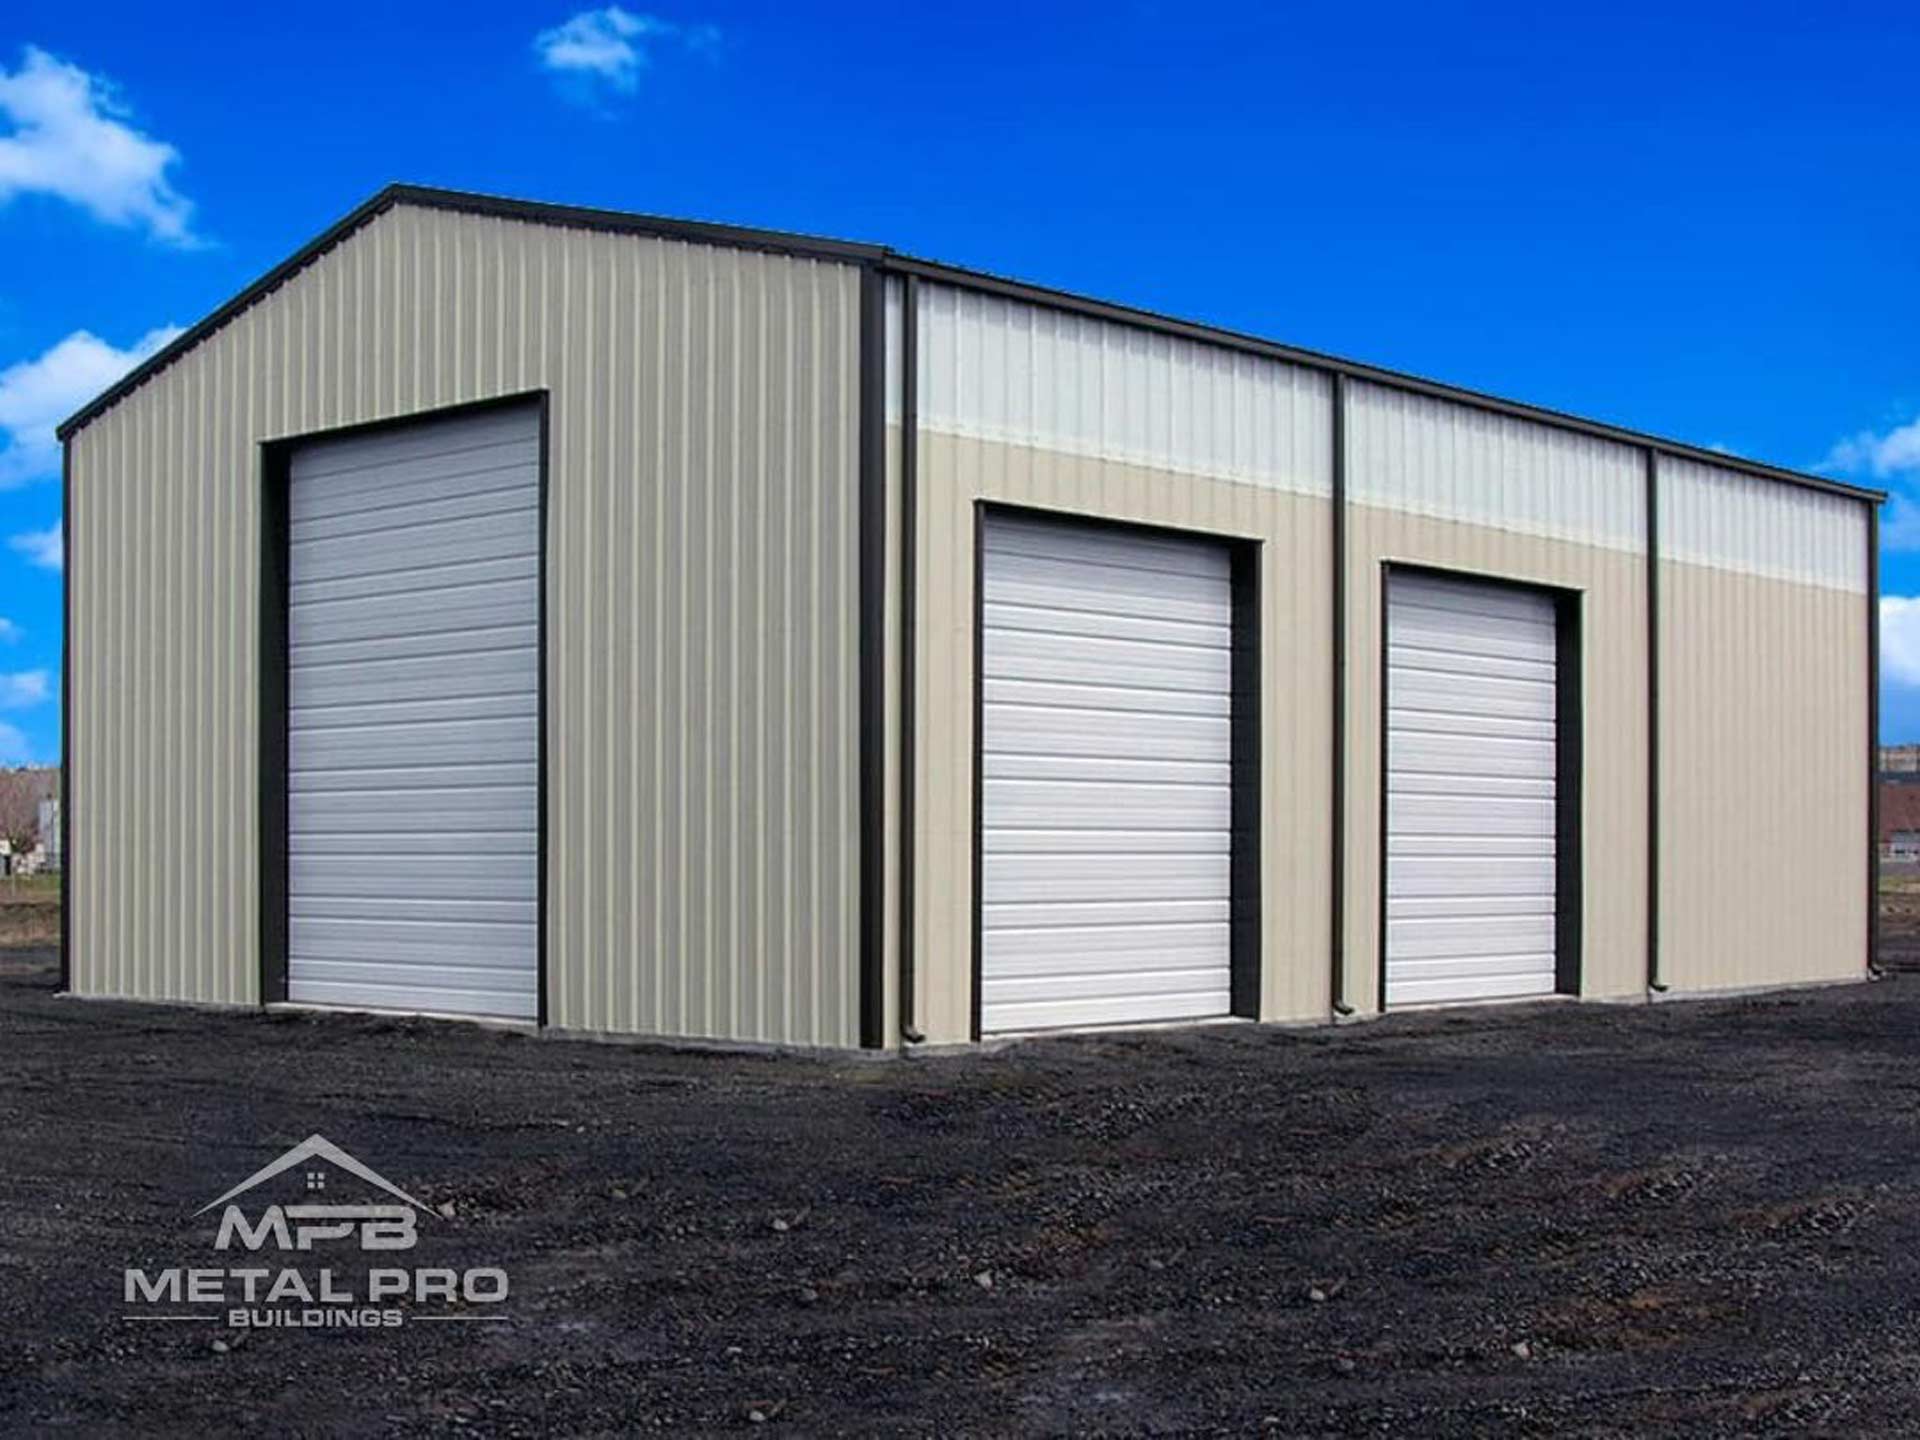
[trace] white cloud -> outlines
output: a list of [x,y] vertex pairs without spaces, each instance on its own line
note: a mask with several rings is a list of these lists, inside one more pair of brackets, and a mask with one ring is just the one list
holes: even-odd
[[71,333],[34,359],[20,361],[0,371],[0,432],[7,442],[0,449],[0,491],[56,474],[59,467],[59,449],[54,430],[58,423],[180,334],[179,327],[168,326],[150,331],[124,351],[84,330]]
[[1865,430],[1836,443],[1820,467],[1825,470],[1856,474],[1865,473],[1883,479],[1906,474],[1920,475],[1920,418],[1880,434]]
[[31,707],[47,700],[52,692],[49,671],[42,669],[10,673],[0,672],[0,709],[18,709]]
[[695,51],[711,52],[718,44],[719,31],[711,26],[686,27],[648,15],[635,14],[615,5],[578,13],[559,25],[537,34],[533,46],[542,66],[567,82],[574,97],[592,102],[600,88],[628,95],[636,90],[641,72],[650,66],[649,44],[673,42]]
[[144,227],[153,238],[188,247],[199,243],[191,227],[193,205],[173,188],[166,172],[181,159],[175,147],[151,138],[128,125],[129,112],[111,83],[29,45],[18,70],[0,70],[0,112],[11,125],[11,133],[0,134],[0,203],[17,194],[45,194],[69,201],[106,224]]
[[0,721],[0,767],[17,767],[32,763],[31,748],[25,734],[18,728]]
[[63,540],[61,523],[57,522],[46,530],[21,533],[9,538],[8,544],[11,549],[27,558],[28,562],[43,569],[63,570]]
[[22,633],[20,627],[14,622],[4,617],[0,617],[0,643],[12,643],[18,641]]

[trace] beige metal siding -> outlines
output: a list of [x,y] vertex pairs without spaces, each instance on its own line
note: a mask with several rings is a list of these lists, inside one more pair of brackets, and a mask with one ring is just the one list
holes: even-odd
[[[977,501],[985,500],[1260,541],[1262,720],[1263,1019],[1321,1018],[1327,1008],[1329,755],[1331,528],[1330,384],[1325,377],[1283,365],[1260,371],[1263,409],[1181,404],[1188,419],[1143,432],[1129,395],[1192,396],[1235,367],[1212,354],[1106,334],[1112,327],[1063,326],[1050,312],[1002,303],[971,309],[927,286],[920,319],[918,594],[915,920],[919,1024],[932,1042],[968,1038],[972,1003],[974,552]],[[1000,374],[1021,375],[1020,402],[977,398],[993,373],[966,378],[989,358]],[[1246,450],[1221,438],[1216,423],[1260,441]],[[1035,363],[1030,346],[1054,345],[1048,364]],[[1080,347],[1064,361],[1057,352],[1064,333]],[[992,334],[960,335],[964,323],[998,328]],[[1055,392],[1071,378],[1073,401]]]
[[1733,988],[1860,976],[1865,965],[1868,681],[1867,509],[1858,501],[1788,489],[1694,462],[1663,458],[1660,469],[1661,767],[1661,949],[1665,978],[1675,990]]
[[[1639,993],[1644,983],[1646,944],[1646,806],[1648,747],[1644,463],[1630,447],[1365,384],[1349,385],[1348,472],[1350,503],[1347,521],[1346,953],[1348,999],[1362,1012],[1378,1006],[1380,858],[1380,746],[1382,567],[1387,561],[1415,564],[1575,590],[1581,593],[1584,724],[1582,993],[1604,996]],[[1563,537],[1589,535],[1593,543],[1575,543]]]
[[857,1043],[857,271],[847,266],[402,206],[383,214],[73,436],[75,809],[74,984],[79,992],[249,1003],[257,1001],[258,442],[524,391],[550,389],[548,617],[549,1021],[566,1027],[838,1045]]

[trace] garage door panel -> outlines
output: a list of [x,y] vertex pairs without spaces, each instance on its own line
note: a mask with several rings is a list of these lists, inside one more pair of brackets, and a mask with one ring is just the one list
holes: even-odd
[[1462,918],[1478,920],[1519,916],[1553,916],[1555,909],[1554,897],[1533,895],[1492,896],[1480,895],[1442,895],[1414,896],[1392,895],[1388,903],[1389,923],[1404,918]]
[[1388,749],[1389,768],[1449,774],[1470,778],[1482,776],[1509,776],[1552,779],[1555,769],[1555,743],[1550,739],[1398,732],[1391,732]]
[[[360,469],[329,472],[324,484],[312,484],[290,498],[289,520],[296,525],[421,501],[521,490],[527,470],[539,462],[536,441],[515,441],[452,454],[418,454],[411,458]],[[310,465],[303,467],[303,477],[311,481],[319,478]]]
[[519,697],[529,653],[537,660],[537,627],[530,627],[536,642],[529,645],[468,649],[448,655],[377,660],[308,662],[289,668],[290,701],[296,711],[314,703],[306,687],[325,685],[324,705],[376,704],[413,701],[432,702],[482,698]]
[[1394,708],[1431,714],[1464,711],[1490,717],[1534,719],[1553,715],[1553,674],[1527,677],[1499,676],[1472,671],[1402,668],[1396,668],[1392,695]]
[[1006,754],[1150,758],[1173,756],[1192,762],[1226,763],[1231,753],[1231,721],[1225,717],[1169,715],[1013,706],[989,706],[986,719],[994,740],[993,754]]
[[303,671],[332,669],[355,675],[369,664],[463,656],[496,651],[513,651],[536,660],[539,638],[537,623],[513,621],[490,627],[413,633],[367,639],[351,639],[301,646],[292,658],[291,673],[297,680]]
[[291,940],[307,955],[369,966],[401,961],[498,970],[519,968],[528,945],[537,943],[537,925],[532,921],[498,924],[450,921],[424,924],[396,924],[388,916],[374,922],[335,918],[291,920]]
[[400,426],[318,441],[301,450],[301,475],[316,478],[338,476],[408,464],[426,455],[451,469],[474,462],[470,457],[488,455],[510,446],[538,445],[537,419],[529,409],[507,408],[464,415],[423,418]]
[[1186,968],[1212,972],[1217,966],[1220,949],[1231,939],[1225,920],[1200,923],[1082,927],[1058,926],[995,928],[984,940],[983,957],[990,957],[995,973],[1010,978],[1030,978],[1052,974],[1098,973],[1112,969],[1116,957],[1128,957],[1130,963],[1145,963],[1165,969]]
[[482,693],[415,700],[334,700],[324,705],[303,706],[291,722],[291,728],[305,731],[348,728],[383,723],[440,723],[480,719],[537,718],[538,697],[515,693]]
[[1231,819],[1231,787],[1217,784],[1166,784],[982,779],[984,810],[992,826],[1120,826],[1131,829],[1226,827]]
[[[1145,571],[1179,582],[1208,579],[1224,584],[1230,575],[1230,556],[1224,547],[1178,535],[1163,535],[1139,529],[1093,525],[1066,517],[1057,518],[999,513],[989,518],[993,531],[984,559],[991,573],[1005,573],[995,567],[1017,568],[1015,562],[1022,558],[1095,570],[1106,567],[1133,572]],[[1147,593],[1158,593],[1157,582],[1135,582]]]
[[1550,856],[1536,859],[1522,859],[1513,857],[1431,856],[1393,857],[1390,852],[1390,868],[1394,874],[1393,894],[1413,898],[1428,896],[1532,896],[1551,893],[1554,877],[1554,862]]
[[1389,579],[1386,693],[1386,1002],[1400,1005],[1514,998],[1554,991],[1558,862],[1558,622],[1554,599],[1543,592],[1401,573]]
[[441,764],[290,770],[289,789],[295,794],[330,793],[365,793],[367,805],[420,804],[423,792],[443,793],[447,791],[505,786],[521,787],[536,794],[537,762],[487,761],[451,766]]
[[532,750],[537,744],[538,716],[510,716],[501,718],[381,723],[351,727],[311,728],[303,726],[290,733],[294,758],[289,768],[296,771],[383,766],[442,766],[467,761],[487,762],[504,753]]
[[1179,622],[1209,627],[1231,624],[1231,603],[1214,578],[1171,573],[1155,580],[1151,594],[1143,594],[1131,571],[1094,569],[1060,561],[1023,561],[1013,573],[999,560],[988,573],[999,606],[1032,608],[1050,614],[1081,612],[1113,618]]
[[1126,855],[1105,852],[1086,855],[985,855],[982,862],[986,892],[1002,903],[1025,901],[1127,899],[1148,890],[1156,896],[1173,900],[1230,899],[1230,868],[1226,858],[1218,855],[1184,855],[1153,853]]
[[[410,547],[416,555],[430,554],[436,564],[456,564],[526,557],[530,542],[537,546],[538,508],[523,508],[419,528],[409,533]],[[394,545],[370,545],[365,534],[324,538],[292,539],[289,546],[293,577],[300,582],[405,572],[406,550]]]
[[539,786],[539,623],[538,416],[527,407],[317,443],[294,453],[290,479],[288,741],[288,996],[296,1001],[532,1018],[538,1009]]
[[1467,656],[1443,651],[1437,648],[1390,644],[1388,648],[1388,663],[1397,673],[1426,674],[1447,678],[1464,678],[1489,677],[1536,684],[1552,680],[1552,660],[1504,656]]
[[289,583],[289,604],[302,607],[308,603],[374,596],[400,603],[413,594],[466,584],[537,579],[538,556],[513,555],[496,558],[452,563],[429,562],[398,565],[382,571],[325,579],[303,580]]
[[538,865],[528,854],[469,853],[463,854],[431,854],[410,850],[398,853],[362,853],[358,855],[290,855],[289,877],[296,894],[369,897],[395,896],[437,900],[487,899],[532,901],[537,898]]
[[369,807],[385,808],[381,834],[394,836],[438,832],[469,834],[479,830],[509,834],[525,833],[525,817],[537,807],[537,787],[522,785],[444,787],[434,790],[381,789],[378,793],[321,791],[304,794],[299,810],[299,824],[291,830],[292,838],[345,834],[366,837],[364,826]]
[[523,899],[481,898],[434,899],[418,896],[343,894],[305,894],[291,910],[291,920],[356,920],[384,926],[396,939],[406,934],[407,924],[435,925],[494,924],[538,927],[535,907]]
[[1404,978],[1397,983],[1395,1003],[1400,1006],[1473,1003],[1534,998],[1555,993],[1552,968],[1550,963],[1544,974],[1480,974],[1442,978]]
[[462,818],[482,828],[459,829],[447,822],[370,838],[359,830],[319,830],[308,827],[288,839],[288,854],[295,863],[307,857],[348,857],[391,854],[394,847],[403,846],[406,856],[432,857],[513,856],[525,859],[537,856],[538,834],[536,829],[512,830],[495,825],[487,829],[485,822],[495,817],[480,815]]
[[986,1032],[1222,1015],[1231,1007],[1232,621],[1231,560],[1225,547],[1171,537],[994,514],[985,521],[981,599],[981,1029]]
[[1552,797],[1467,796],[1458,794],[1396,793],[1389,798],[1389,833],[1395,838],[1443,835],[1476,834],[1498,836],[1553,837],[1557,811]]
[[992,932],[1007,928],[1026,930],[1050,926],[1116,930],[1123,927],[1187,924],[1224,924],[1232,918],[1230,900],[1174,900],[1159,898],[1104,900],[1068,897],[1039,902],[1000,902],[990,899],[982,902],[983,932]]
[[359,641],[477,629],[488,630],[511,624],[537,624],[539,591],[536,579],[531,578],[442,587],[404,597],[358,596],[346,599],[309,601],[293,605],[288,634],[297,659],[307,647],[340,640]]
[[997,1033],[1131,1025],[1202,1020],[1220,1017],[1230,1012],[1231,994],[1227,986],[1175,993],[1153,993],[1129,995],[1079,995],[1057,1000],[1013,1000],[1001,996],[983,997],[982,1015],[993,1014]]
[[1446,835],[1416,835],[1394,834],[1389,838],[1388,852],[1389,858],[1488,859],[1524,861],[1553,859],[1554,841],[1551,835],[1495,835],[1465,832]]
[[403,971],[388,972],[390,979],[369,979],[366,967],[340,968],[315,959],[300,982],[300,992],[295,998],[301,1004],[366,1009],[389,1009],[406,1012],[532,1021],[538,1017],[537,997],[510,975],[503,973],[498,984],[486,986],[459,983],[461,976],[435,977],[430,984],[412,981]]
[[985,704],[1048,706],[1077,711],[1098,710],[1121,716],[1133,713],[1230,717],[1230,696],[1219,691],[1188,688],[1153,688],[1139,684],[1075,684],[1062,682],[986,678],[981,696]]
[[983,634],[983,671],[985,678],[1054,681],[1094,684],[1137,685],[1150,676],[1152,684],[1164,688],[1199,690],[1217,695],[1230,690],[1231,656],[1229,649],[1176,645],[1160,645],[1084,636],[1061,636],[1032,631],[990,631]]
[[1399,606],[1389,620],[1387,635],[1390,647],[1405,647],[1409,652],[1424,652],[1449,665],[1489,658],[1517,659],[1551,667],[1556,654],[1556,629],[1552,617],[1522,623],[1503,616],[1461,614],[1456,611],[1435,611]]
[[998,633],[1036,633],[1066,637],[1081,636],[1102,641],[1132,643],[1151,646],[1179,646],[1210,650],[1228,649],[1221,636],[1231,634],[1222,620],[1188,620],[1159,615],[1124,615],[1099,609],[1056,605],[1042,606],[995,601],[986,606],[985,623]]
[[1484,623],[1491,619],[1509,621],[1517,627],[1535,629],[1553,624],[1554,616],[1542,605],[1547,599],[1545,591],[1528,586],[1493,583],[1475,576],[1401,573],[1394,576],[1393,583],[1397,590],[1395,616],[1423,616],[1438,612],[1450,612],[1469,622]]
[[1196,854],[1229,855],[1232,836],[1222,828],[1135,830],[1113,827],[1071,829],[1038,827],[1026,828],[1002,827],[983,832],[982,847],[984,855],[1005,854],[1041,855],[1062,853],[1085,854],[1108,852],[1123,854],[1145,851],[1171,855]]
[[1053,779],[1179,785],[1198,783],[1230,785],[1232,770],[1230,761],[1144,760],[1118,757],[1062,756],[1041,753],[983,756],[983,776],[993,780]]
[[1550,912],[1534,912],[1503,917],[1476,914],[1471,916],[1392,918],[1388,922],[1388,941],[1396,958],[1407,960],[1456,959],[1497,956],[1505,953],[1552,954],[1555,938],[1555,916]]

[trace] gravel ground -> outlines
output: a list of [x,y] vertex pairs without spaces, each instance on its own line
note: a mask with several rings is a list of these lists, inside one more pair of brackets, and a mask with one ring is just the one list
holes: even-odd
[[[56,998],[50,953],[0,958],[0,1432],[567,1433],[746,1430],[860,1434],[1171,1433],[1911,1433],[1920,1403],[1920,980],[1658,1008],[1546,1005],[1295,1032],[1247,1027],[1080,1037],[901,1063],[683,1054],[413,1021],[195,1011]],[[205,1201],[318,1130],[452,1218],[423,1221],[418,1263],[502,1265],[513,1277],[506,1322],[309,1333],[123,1321],[121,1267],[216,1263]]]

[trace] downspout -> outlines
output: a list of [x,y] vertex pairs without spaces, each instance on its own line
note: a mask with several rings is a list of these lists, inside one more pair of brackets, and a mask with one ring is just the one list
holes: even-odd
[[910,274],[903,277],[901,437],[901,674],[899,948],[899,1010],[901,1038],[910,1045],[924,1042],[925,1034],[917,1025],[915,930],[916,802],[916,742],[918,366],[918,278]]
[[1335,370],[1331,375],[1331,532],[1332,536],[1331,653],[1331,754],[1330,992],[1332,1013],[1340,1017],[1351,1016],[1355,1009],[1346,997],[1345,926],[1346,634],[1346,510],[1345,375]]

